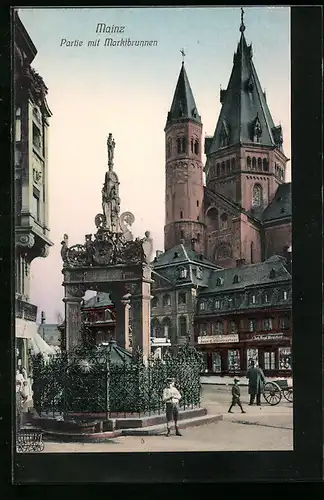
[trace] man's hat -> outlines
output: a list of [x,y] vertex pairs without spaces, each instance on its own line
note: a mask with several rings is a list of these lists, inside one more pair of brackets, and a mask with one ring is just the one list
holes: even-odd
[[237,377],[234,377],[234,381],[240,382],[239,381],[241,380]]
[[175,380],[175,378],[170,377],[166,379],[168,380],[167,381],[168,383],[176,381]]

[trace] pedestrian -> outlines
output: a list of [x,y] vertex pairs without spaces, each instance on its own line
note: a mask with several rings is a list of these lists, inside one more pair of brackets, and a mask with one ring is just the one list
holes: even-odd
[[249,405],[253,405],[256,397],[256,404],[261,407],[261,395],[264,391],[264,387],[265,379],[264,374],[261,368],[255,366],[254,360],[252,360],[251,365],[248,370],[246,376],[248,380],[248,391],[250,396],[250,400]]
[[24,377],[24,376],[18,368],[16,371],[16,433],[20,430],[22,426],[22,419],[23,407],[25,402],[27,398],[27,392],[26,385],[27,387],[27,382]]
[[182,436],[178,428],[179,406],[179,402],[181,398],[181,394],[175,386],[175,382],[174,378],[167,378],[167,386],[163,392],[163,400],[166,404],[166,409],[167,431],[167,437],[171,432],[172,419],[174,421],[175,427],[175,432],[176,436]]
[[234,383],[232,387],[232,401],[228,412],[233,414],[232,409],[235,405],[238,405],[240,407],[241,411],[241,413],[246,413],[243,409],[240,399],[240,389],[238,385],[239,380],[236,376],[234,379]]

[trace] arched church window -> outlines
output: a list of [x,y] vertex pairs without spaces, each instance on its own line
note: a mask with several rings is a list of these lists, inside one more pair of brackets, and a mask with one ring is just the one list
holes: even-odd
[[235,158],[232,158],[231,161],[231,170],[234,171],[235,169]]
[[226,160],[226,173],[229,174],[230,172],[230,160]]
[[257,162],[256,163],[256,159],[254,156],[252,159],[252,170],[256,170]]
[[193,154],[194,150],[194,141],[192,137],[190,142],[191,146],[191,151]]
[[179,335],[184,337],[185,336],[186,336],[188,332],[187,331],[187,318],[184,316],[180,316],[179,321]]
[[213,230],[218,230],[219,228],[219,215],[218,210],[214,207],[213,207],[209,209],[206,215],[207,217],[207,221],[208,225],[212,226]]
[[180,154],[181,152],[181,139],[179,138],[176,139],[177,150],[177,154]]
[[216,174],[218,178],[220,175],[220,165],[221,164],[217,163],[216,168]]
[[258,170],[261,171],[262,169],[262,159],[260,158],[258,158]]
[[171,299],[170,295],[166,294],[163,297],[163,306],[166,307],[171,305]]
[[178,137],[176,141],[177,147],[177,154],[181,154],[186,152],[187,143],[186,138],[187,137]]
[[167,142],[167,157],[170,157],[172,152],[172,140],[170,137]]
[[221,175],[224,175],[225,173],[225,162],[222,162],[221,167]]
[[197,156],[199,153],[199,141],[197,140],[195,140],[194,147],[194,152]]
[[268,161],[265,157],[263,160],[263,171],[268,172],[269,170],[269,166]]
[[183,219],[183,211],[180,211],[180,218]]
[[254,242],[252,241],[250,245],[250,261],[252,265],[254,262]]
[[247,160],[247,168],[250,169],[251,169],[251,159],[248,155]]
[[220,229],[222,230],[227,229],[228,225],[228,219],[227,214],[223,213],[220,218]]
[[261,185],[257,184],[256,183],[253,187],[252,202],[252,207],[256,208],[261,206],[262,204],[263,198],[263,194]]

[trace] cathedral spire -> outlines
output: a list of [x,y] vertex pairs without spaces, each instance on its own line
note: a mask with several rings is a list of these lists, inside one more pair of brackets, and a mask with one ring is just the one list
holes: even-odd
[[167,117],[167,125],[171,122],[175,120],[190,119],[196,122],[201,123],[201,118],[198,112],[189,81],[186,71],[184,61],[185,54],[182,48],[181,53],[183,58],[181,68],[176,87],[173,99],[170,110]]
[[282,151],[282,133],[281,126],[275,126],[253,62],[252,44],[248,45],[245,38],[244,9],[241,7],[241,22],[239,30],[241,34],[236,53],[234,55],[232,71],[226,91],[222,89],[220,94],[222,106],[209,152],[210,153],[217,152],[221,147],[243,144],[258,143],[263,146],[276,147]]

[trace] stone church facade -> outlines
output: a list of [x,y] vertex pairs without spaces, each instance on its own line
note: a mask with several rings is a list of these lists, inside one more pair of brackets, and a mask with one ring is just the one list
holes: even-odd
[[240,36],[227,89],[220,92],[221,109],[213,136],[203,137],[203,125],[183,62],[165,127],[165,205],[164,252],[158,252],[153,262],[153,280],[151,310],[151,337],[156,338],[170,338],[172,346],[182,344],[187,338],[205,354],[206,372],[224,374],[245,372],[251,358],[262,364],[267,375],[287,375],[291,369],[291,184],[285,182],[288,159],[284,153],[282,127],[274,123],[253,62],[252,46],[246,43],[243,19],[240,28]]

